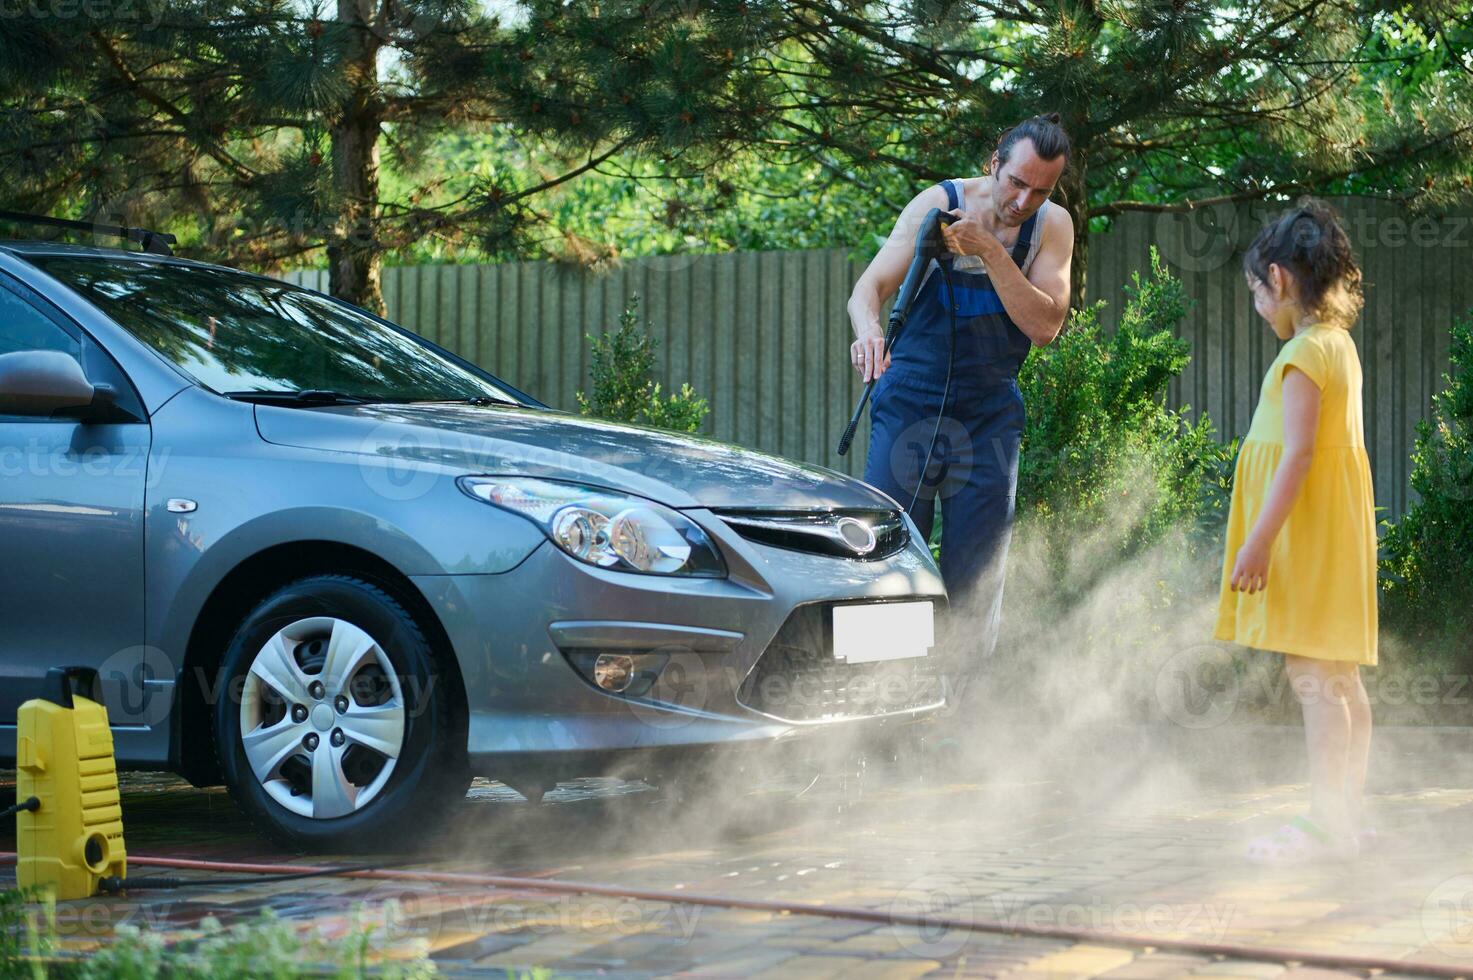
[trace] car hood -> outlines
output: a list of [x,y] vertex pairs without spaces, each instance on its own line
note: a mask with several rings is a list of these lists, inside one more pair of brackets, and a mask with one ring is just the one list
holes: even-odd
[[585,482],[645,496],[675,507],[820,509],[825,508],[897,508],[892,499],[861,481],[828,468],[796,462],[695,435],[523,407],[420,403],[309,408],[256,406],[257,425],[263,440],[279,445],[369,455],[396,467],[426,466],[463,473],[536,476]]

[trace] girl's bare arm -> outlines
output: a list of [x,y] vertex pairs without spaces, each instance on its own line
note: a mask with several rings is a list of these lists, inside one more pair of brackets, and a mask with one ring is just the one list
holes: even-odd
[[1308,375],[1291,365],[1286,371],[1282,387],[1284,430],[1284,451],[1277,467],[1262,509],[1237,556],[1231,584],[1234,590],[1258,592],[1266,582],[1271,547],[1300,492],[1313,458],[1321,401],[1320,390]]

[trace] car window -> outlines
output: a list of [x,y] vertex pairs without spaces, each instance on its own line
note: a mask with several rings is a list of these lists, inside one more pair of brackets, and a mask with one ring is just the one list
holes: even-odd
[[286,283],[214,267],[72,255],[32,255],[27,259],[83,294],[110,317],[205,386],[217,392],[265,392],[330,391],[357,398],[387,401],[422,401],[484,399],[518,401],[511,393],[410,335],[332,299]]
[[[72,334],[26,298],[0,280],[0,355],[28,351],[41,350],[65,353],[81,363],[82,345],[79,337]],[[0,419],[6,422],[47,423],[55,420],[44,416],[16,416],[0,413]]]
[[67,354],[80,362],[81,348],[80,340],[0,280],[0,354],[34,350],[58,351]]

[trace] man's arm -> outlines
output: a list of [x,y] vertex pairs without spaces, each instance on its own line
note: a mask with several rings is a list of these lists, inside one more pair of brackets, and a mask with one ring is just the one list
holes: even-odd
[[884,330],[879,317],[881,307],[899,288],[909,267],[914,251],[914,242],[922,220],[932,207],[946,208],[947,192],[938,185],[933,185],[918,193],[904,208],[888,238],[854,286],[847,308],[856,338],[850,353],[851,363],[865,381],[882,374],[888,366],[889,358],[883,355]]
[[1064,207],[1048,207],[1044,212],[1044,226],[1041,243],[1026,278],[1011,257],[1010,250],[982,228],[975,218],[964,218],[943,229],[943,236],[954,253],[979,255],[986,266],[990,280],[1010,318],[1035,346],[1045,346],[1057,336],[1068,315],[1070,292],[1070,274],[1074,236],[1072,219]]

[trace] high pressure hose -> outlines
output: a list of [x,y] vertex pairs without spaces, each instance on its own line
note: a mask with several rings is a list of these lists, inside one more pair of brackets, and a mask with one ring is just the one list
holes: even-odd
[[[943,263],[937,258],[937,264],[941,271],[946,288],[949,304],[949,339],[948,362],[941,403],[928,447],[907,512],[913,513],[921,486],[925,480],[941,425],[945,415],[953,375],[958,311],[950,270],[950,263]],[[932,528],[921,529],[928,542]]]
[[[956,216],[933,207],[922,220],[917,231],[912,259],[891,311],[882,349],[882,357],[888,354],[902,331],[912,303],[924,283],[930,262],[948,254],[940,234],[942,227],[958,220]],[[837,452],[840,456],[846,455],[878,378],[876,373],[867,381],[857,405],[838,443]]]

